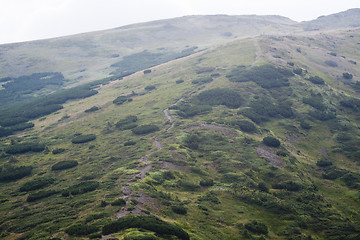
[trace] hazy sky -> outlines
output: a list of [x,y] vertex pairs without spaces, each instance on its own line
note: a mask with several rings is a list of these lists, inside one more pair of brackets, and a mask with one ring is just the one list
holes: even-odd
[[39,39],[48,38],[117,27],[129,24],[189,15],[223,14],[234,15],[250,14],[265,15],[280,15],[285,16],[297,21],[311,20],[323,15],[327,15],[353,8],[360,8],[360,0],[343,0],[339,1],[331,0],[0,0],[0,43],[16,42]]

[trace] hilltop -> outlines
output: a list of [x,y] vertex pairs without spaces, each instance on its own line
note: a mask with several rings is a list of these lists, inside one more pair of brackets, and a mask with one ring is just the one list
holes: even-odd
[[[2,46],[2,84],[0,116],[1,151],[0,160],[1,239],[359,239],[360,169],[359,163],[360,85],[359,79],[360,30],[347,24],[329,26],[313,31],[303,31],[304,25],[279,16],[192,16],[133,25],[110,30],[61,38]],[[358,14],[357,9],[339,14],[340,18]],[[6,65],[20,60],[17,73]],[[42,59],[27,67],[32,57]],[[190,25],[195,31],[189,33]]]

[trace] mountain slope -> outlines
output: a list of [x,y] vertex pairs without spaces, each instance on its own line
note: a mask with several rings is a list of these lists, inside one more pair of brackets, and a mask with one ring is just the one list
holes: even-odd
[[[1,238],[6,239],[190,239],[358,239],[360,215],[359,119],[359,52],[360,32],[357,28],[329,33],[263,36],[239,39],[131,74],[120,79],[101,80],[84,89],[93,93],[62,102],[62,108],[33,119],[34,127],[1,138],[0,173],[0,210]],[[60,99],[49,96],[45,100],[50,102]]]

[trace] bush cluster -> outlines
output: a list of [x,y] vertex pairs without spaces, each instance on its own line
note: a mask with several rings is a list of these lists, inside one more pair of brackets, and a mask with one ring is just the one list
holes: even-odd
[[65,161],[61,161],[53,165],[51,169],[52,170],[54,171],[67,169],[72,168],[78,165],[78,162],[74,160],[63,160]]
[[87,113],[94,112],[99,110],[99,108],[100,107],[94,106],[90,108],[85,110],[84,112]]
[[199,78],[192,81],[192,84],[201,84],[208,83],[213,81],[213,78],[211,77],[201,77],[203,78]]
[[172,211],[177,214],[184,215],[188,214],[187,213],[187,208],[181,205],[174,205],[172,206],[171,207]]
[[193,105],[193,106],[189,104],[182,104],[176,109],[178,109],[177,114],[181,117],[185,118],[192,117],[196,115],[204,114],[210,112],[212,109],[213,108],[209,105]]
[[16,167],[12,166],[4,169],[0,172],[0,182],[17,180],[22,178],[31,174],[33,167],[31,166],[24,166]]
[[279,140],[273,137],[269,136],[268,136],[264,138],[263,139],[263,143],[268,146],[273,147],[279,147],[281,143],[280,142]]
[[238,120],[230,122],[230,125],[234,126],[235,128],[239,128],[241,131],[249,133],[253,133],[256,132],[257,128],[256,127],[252,122],[245,120]]
[[84,193],[96,190],[100,185],[99,182],[95,181],[86,181],[88,182],[83,182],[69,187],[62,192],[62,196],[67,197],[65,196],[74,195],[82,194]]
[[152,132],[159,131],[159,127],[155,125],[151,124],[146,124],[148,125],[141,125],[132,129],[132,132],[137,135],[152,133]]
[[119,120],[115,125],[115,126],[121,130],[125,130],[130,129],[137,127],[137,125],[136,123],[138,120],[137,116],[133,115],[130,115],[124,118]]
[[117,98],[113,100],[113,103],[117,105],[120,105],[128,101],[132,101],[132,99],[127,97],[128,96],[121,96],[117,97]]
[[276,67],[272,65],[264,65],[258,66],[252,68],[248,70],[245,67],[241,66],[232,70],[226,77],[233,82],[245,82],[252,81],[254,82],[263,88],[269,89],[272,88],[276,88],[280,87],[289,86],[288,78],[294,75],[290,70],[284,68]]
[[200,103],[210,105],[224,105],[230,108],[237,108],[241,106],[244,100],[243,99],[238,93],[230,89],[224,88],[214,88],[216,89],[212,89],[204,91],[197,95],[196,98]]
[[255,220],[249,222],[244,225],[247,230],[256,234],[262,234],[266,235],[268,234],[268,230],[267,226],[263,223],[259,222]]
[[41,177],[29,181],[25,183],[20,187],[20,191],[30,191],[40,189],[48,186],[54,183],[55,179],[48,177]]
[[275,189],[285,189],[289,191],[298,191],[302,189],[302,185],[296,182],[292,181],[285,181],[285,182],[273,184],[275,185],[271,186]]
[[70,141],[74,144],[77,144],[84,143],[92,141],[96,139],[96,135],[94,134],[87,134],[85,135],[80,135],[75,137]]
[[15,144],[10,146],[5,149],[5,152],[9,154],[20,154],[30,152],[40,152],[44,150],[45,149],[45,145],[44,144],[34,143],[17,143]]
[[53,154],[55,155],[58,154],[62,153],[67,150],[63,148],[57,148],[53,150],[52,153]]
[[207,187],[215,185],[214,184],[214,183],[213,179],[205,179],[200,181],[200,186]]
[[41,199],[46,198],[53,195],[57,193],[58,192],[53,190],[50,190],[46,191],[40,191],[35,193],[31,193],[27,198],[26,200],[27,202],[31,202]]
[[73,236],[79,236],[88,235],[97,232],[99,229],[100,228],[94,225],[80,224],[76,224],[66,229],[65,230],[66,233]]
[[322,85],[326,84],[325,83],[325,81],[321,78],[318,76],[312,76],[308,78],[307,79],[307,80],[315,84]]
[[130,228],[140,228],[151,231],[155,232],[160,235],[172,235],[177,237],[182,240],[189,240],[190,238],[188,234],[184,230],[177,226],[172,225],[157,218],[153,216],[146,216],[128,215],[123,217],[104,226],[102,230],[102,235],[106,235]]
[[117,199],[110,204],[113,206],[125,206],[126,205],[126,201],[122,198],[118,198],[120,199]]

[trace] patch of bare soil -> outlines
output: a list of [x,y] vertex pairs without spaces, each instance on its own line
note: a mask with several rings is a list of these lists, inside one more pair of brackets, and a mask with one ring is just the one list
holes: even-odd
[[281,167],[285,164],[283,160],[278,156],[270,150],[266,148],[260,147],[256,147],[257,154],[262,157],[264,157],[269,160],[269,164],[272,165],[279,167]]

